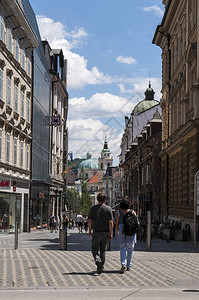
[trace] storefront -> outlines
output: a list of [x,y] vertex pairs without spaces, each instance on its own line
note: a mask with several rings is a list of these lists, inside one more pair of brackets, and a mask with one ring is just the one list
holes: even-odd
[[0,233],[14,233],[15,231],[15,222],[18,222],[18,226],[20,229],[21,225],[21,195],[6,193],[4,193],[0,192]]
[[0,234],[6,234],[15,233],[15,225],[18,221],[18,226],[19,232],[28,231],[29,225],[29,183],[12,179],[12,178],[0,176]]

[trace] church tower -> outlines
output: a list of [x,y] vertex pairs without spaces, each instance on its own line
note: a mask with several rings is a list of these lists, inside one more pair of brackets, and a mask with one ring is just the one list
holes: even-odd
[[108,142],[106,137],[105,136],[104,146],[101,153],[101,157],[99,157],[98,162],[98,182],[101,182],[102,184],[103,179],[103,175],[105,175],[106,171],[109,166],[111,167],[113,162],[113,158],[111,157],[111,153],[109,149],[108,148]]

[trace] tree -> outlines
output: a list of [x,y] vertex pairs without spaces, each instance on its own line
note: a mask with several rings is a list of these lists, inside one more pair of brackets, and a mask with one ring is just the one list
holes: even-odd
[[92,204],[92,202],[89,192],[87,190],[86,182],[84,181],[82,181],[82,193],[80,201],[81,211],[83,214],[84,215],[88,215],[88,213]]
[[80,207],[80,196],[78,190],[75,188],[70,188],[72,189],[68,189],[66,193],[66,201],[65,199],[66,205],[68,210],[71,211],[72,216],[73,215],[77,213],[79,211]]

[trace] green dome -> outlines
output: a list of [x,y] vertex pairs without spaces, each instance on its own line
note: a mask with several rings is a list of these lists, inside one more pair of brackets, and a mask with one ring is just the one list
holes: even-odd
[[98,165],[97,164],[94,160],[90,159],[89,159],[82,161],[79,165],[78,169],[83,169],[81,168],[86,169],[98,169]]
[[156,106],[156,105],[160,103],[156,100],[143,100],[137,104],[134,108],[133,110],[133,114],[138,114],[143,112],[151,108],[152,107]]
[[150,81],[149,83],[149,87],[146,89],[145,94],[145,99],[139,102],[134,108],[132,112],[132,114],[139,114],[151,108],[152,107],[153,107],[160,103],[158,101],[154,99],[154,95],[155,93],[151,86]]

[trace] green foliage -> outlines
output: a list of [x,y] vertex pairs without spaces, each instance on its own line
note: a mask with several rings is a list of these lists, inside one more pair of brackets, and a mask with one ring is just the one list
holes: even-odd
[[71,213],[72,215],[77,214],[80,212],[84,215],[88,215],[89,210],[92,205],[92,201],[90,195],[87,190],[86,182],[83,178],[83,180],[81,180],[81,185],[82,191],[81,196],[79,193],[77,189],[76,188],[68,189],[66,196],[65,204],[66,204],[68,210],[72,212]]
[[79,210],[80,204],[80,198],[79,193],[76,188],[71,188],[73,189],[68,189],[66,193],[66,197],[65,202],[66,205],[68,210],[72,212],[72,214],[77,214],[75,213]]

